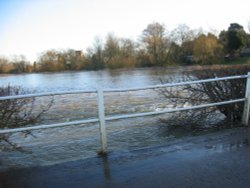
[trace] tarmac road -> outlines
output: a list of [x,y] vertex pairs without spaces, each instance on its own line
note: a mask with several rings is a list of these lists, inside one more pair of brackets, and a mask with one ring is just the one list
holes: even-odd
[[19,169],[9,169],[8,171],[0,172],[0,188],[64,188],[107,187],[141,187],[145,188],[150,187],[200,187],[198,188],[207,187],[219,188],[224,187],[228,188],[233,187],[246,188],[250,188],[250,128],[235,128],[197,137],[181,139],[167,144],[167,145],[150,148],[145,148],[125,153],[111,153],[106,157],[98,157],[58,164],[57,165]]

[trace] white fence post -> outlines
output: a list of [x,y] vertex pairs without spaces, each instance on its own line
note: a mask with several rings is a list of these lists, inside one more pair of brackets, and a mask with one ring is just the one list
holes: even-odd
[[246,99],[244,103],[244,106],[242,118],[242,124],[246,126],[247,126],[249,121],[249,117],[250,101],[250,72],[248,72],[248,75],[246,83],[245,99]]
[[102,148],[100,154],[107,154],[108,150],[107,152],[107,140],[105,124],[105,117],[104,104],[104,100],[103,91],[102,89],[98,89],[97,93],[98,97],[98,107],[99,123],[100,136]]

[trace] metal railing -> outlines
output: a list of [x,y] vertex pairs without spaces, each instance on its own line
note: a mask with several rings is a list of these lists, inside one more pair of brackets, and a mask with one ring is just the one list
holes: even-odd
[[[155,115],[158,115],[166,113],[174,112],[191,110],[222,105],[231,104],[233,103],[244,102],[244,106],[242,118],[242,122],[244,125],[248,125],[249,118],[250,94],[250,73],[247,75],[231,76],[227,77],[207,79],[203,80],[199,80],[186,82],[172,83],[142,87],[133,88],[115,89],[110,89],[102,90],[104,89],[91,90],[85,91],[87,90],[81,90],[62,92],[53,92],[34,94],[11,96],[0,97],[0,101],[5,100],[20,99],[24,98],[41,97],[46,96],[65,95],[70,94],[93,93],[97,93],[98,109],[98,117],[96,118],[80,120],[81,121],[73,121],[53,124],[32,126],[19,128],[5,129],[0,130],[0,134],[8,133],[12,133],[16,132],[33,130],[59,127],[82,124],[99,122],[99,126],[101,142],[101,153],[107,153],[108,149],[107,148],[107,138],[105,124],[106,121],[139,117]],[[226,101],[206,104],[188,107],[178,108],[171,109],[154,112],[148,112],[120,115],[109,116],[105,117],[105,113],[104,98],[103,93],[112,92],[123,92],[143,90],[162,88],[169,87],[181,86],[195,84],[212,82],[226,80],[238,79],[242,79],[247,77],[246,87],[245,98],[237,99]]]

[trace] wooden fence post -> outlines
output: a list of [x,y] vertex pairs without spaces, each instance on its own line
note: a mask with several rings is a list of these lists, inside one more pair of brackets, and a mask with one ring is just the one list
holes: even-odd
[[245,99],[246,99],[244,103],[244,106],[242,118],[242,124],[246,126],[248,126],[249,118],[250,101],[250,72],[248,72],[248,75],[246,83]]
[[108,150],[107,149],[107,138],[106,134],[105,119],[105,113],[104,100],[103,91],[102,89],[98,89],[97,93],[98,97],[98,107],[99,123],[100,137],[101,143],[102,149],[101,147],[101,152],[98,154],[107,154]]

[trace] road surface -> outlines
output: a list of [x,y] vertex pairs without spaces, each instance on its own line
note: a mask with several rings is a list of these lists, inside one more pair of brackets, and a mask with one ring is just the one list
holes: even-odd
[[82,160],[74,161],[48,166],[44,166],[20,169],[10,169],[0,173],[0,188],[67,188],[122,187],[141,187],[145,188],[150,187],[181,187],[185,188],[192,187],[212,187],[214,188],[229,187],[250,188],[250,128],[234,128],[206,135],[189,138],[180,139],[161,146],[150,148],[143,148],[139,150],[121,153],[112,152],[106,157],[96,157]]

